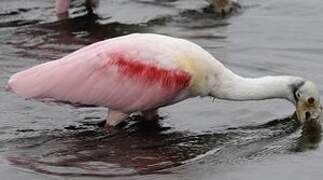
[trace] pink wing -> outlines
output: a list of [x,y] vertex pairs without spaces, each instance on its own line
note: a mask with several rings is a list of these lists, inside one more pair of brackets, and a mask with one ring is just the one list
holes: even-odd
[[9,86],[19,95],[29,98],[52,98],[57,100],[90,105],[96,105],[105,106],[115,110],[119,110],[125,112],[132,112],[140,110],[146,110],[158,107],[167,104],[174,98],[178,96],[180,92],[189,86],[191,75],[183,70],[163,67],[159,65],[158,59],[144,59],[140,52],[135,53],[127,48],[125,49],[118,46],[109,45],[109,41],[103,41],[81,49],[61,59],[42,64],[13,75],[9,81]]

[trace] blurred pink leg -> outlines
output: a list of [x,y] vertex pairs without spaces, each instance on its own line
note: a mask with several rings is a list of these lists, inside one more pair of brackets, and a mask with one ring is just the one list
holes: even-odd
[[125,118],[126,120],[128,116],[129,115],[119,111],[109,110],[107,119],[106,120],[105,127],[109,127],[118,125],[119,124],[125,120]]
[[70,0],[56,0],[55,8],[56,12],[56,14],[60,14],[67,13],[68,11],[68,9],[70,5]]

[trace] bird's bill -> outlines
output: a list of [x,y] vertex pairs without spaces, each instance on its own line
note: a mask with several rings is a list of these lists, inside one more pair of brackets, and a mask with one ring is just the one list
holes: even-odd
[[310,104],[307,102],[298,102],[296,106],[296,112],[298,120],[302,123],[309,120],[318,120],[322,112],[322,108],[319,103],[315,104]]

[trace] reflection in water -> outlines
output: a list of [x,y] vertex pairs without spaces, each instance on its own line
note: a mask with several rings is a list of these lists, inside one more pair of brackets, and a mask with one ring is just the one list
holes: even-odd
[[[20,50],[15,52],[16,55],[33,59],[48,60],[55,59],[91,43],[131,33],[142,32],[150,32],[153,30],[158,33],[162,26],[176,26],[183,29],[182,34],[173,34],[174,36],[195,39],[223,39],[227,38],[226,34],[226,30],[218,30],[216,29],[230,25],[226,20],[206,9],[201,10],[197,9],[180,10],[176,15],[165,15],[153,17],[146,22],[133,24],[125,24],[118,22],[111,22],[109,16],[102,17],[92,13],[86,13],[82,7],[80,12],[73,12],[80,15],[75,17],[67,17],[68,14],[62,15],[58,17],[59,21],[41,23],[38,21],[33,22],[25,21],[19,22],[9,21],[8,23],[19,23],[20,25],[33,24],[33,26],[26,26],[18,27],[10,38],[5,40],[7,45],[13,45],[15,49]],[[177,1],[157,1],[150,5],[154,6],[164,6],[164,4],[171,4]],[[76,7],[81,7],[81,4],[77,4]],[[148,3],[145,1],[140,1],[140,3]],[[4,23],[3,26],[11,26]],[[173,35],[170,31],[168,34]]]
[[[131,122],[122,129],[116,133],[110,134],[101,128],[92,126],[84,125],[74,128],[69,127],[63,130],[58,130],[30,138],[21,138],[7,142],[10,146],[14,146],[15,152],[8,155],[8,160],[14,165],[30,169],[41,173],[64,176],[92,176],[107,177],[136,175],[136,174],[169,173],[171,172],[170,168],[185,164],[210,160],[209,155],[215,156],[217,158],[211,158],[215,164],[228,163],[232,163],[246,159],[265,157],[274,152],[277,153],[286,147],[282,144],[274,150],[271,145],[287,137],[298,129],[298,125],[293,119],[288,118],[280,120],[277,120],[261,125],[230,128],[220,132],[212,132],[200,134],[196,134],[188,132],[181,132],[175,131],[158,123],[140,123]],[[20,131],[19,133],[29,133],[29,131]]]
[[321,134],[322,130],[321,126],[320,121],[315,120],[306,121],[302,128],[302,132],[300,137],[298,139],[296,145],[297,146],[293,148],[293,150],[299,152],[303,152],[307,150],[313,150],[318,148],[321,141]]
[[[61,136],[51,137],[50,140],[44,143],[38,143],[35,147],[32,145],[34,140],[28,141],[28,139],[23,140],[24,143],[19,142],[19,145],[24,144],[30,144],[23,147],[21,152],[10,157],[9,159],[13,164],[34,170],[40,172],[51,174],[67,175],[68,176],[74,173],[85,176],[118,176],[147,173],[151,173],[157,170],[163,169],[180,165],[182,161],[192,158],[197,154],[202,154],[210,150],[215,143],[226,135],[221,134],[203,135],[193,135],[187,132],[167,132],[169,128],[163,127],[156,123],[135,123],[128,126],[123,130],[112,135],[99,128],[81,130],[77,130],[77,132],[69,131],[65,134]],[[41,154],[35,154],[35,152],[41,152]],[[64,169],[61,167],[71,167]],[[46,137],[38,137],[42,139]]]
[[105,24],[100,23],[106,19],[101,18],[94,14],[85,14],[85,15],[53,22],[41,24],[31,27],[26,27],[18,29],[14,32],[14,36],[5,43],[12,45],[16,48],[22,50],[16,53],[18,55],[24,57],[36,58],[42,60],[51,59],[55,59],[82,47],[89,44],[102,40],[111,38],[136,32],[145,32],[148,30],[147,26],[139,24],[130,25],[126,24],[122,24],[117,22]]

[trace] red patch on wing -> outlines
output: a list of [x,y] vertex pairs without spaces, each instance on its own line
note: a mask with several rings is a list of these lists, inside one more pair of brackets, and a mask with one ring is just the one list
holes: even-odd
[[159,67],[156,65],[143,63],[134,59],[128,59],[120,54],[115,54],[109,57],[113,58],[109,63],[113,64],[118,66],[118,71],[123,75],[142,81],[154,84],[157,83],[161,83],[161,86],[167,88],[181,89],[188,86],[191,78],[190,74],[184,71],[180,70],[169,70]]

